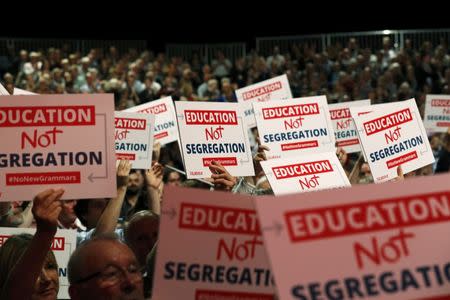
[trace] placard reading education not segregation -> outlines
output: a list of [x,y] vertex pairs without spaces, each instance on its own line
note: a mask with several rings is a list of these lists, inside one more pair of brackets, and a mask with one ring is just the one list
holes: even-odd
[[153,147],[153,139],[154,115],[150,114],[134,113],[119,112],[115,111],[115,141],[116,159],[128,159],[132,164],[132,169],[148,169],[151,167]]
[[414,98],[406,101],[398,102],[389,106],[382,110],[377,110],[370,113],[359,116],[353,116],[365,154],[368,159],[369,165],[375,182],[382,182],[390,180],[397,177],[397,167],[401,165],[403,172],[407,173],[432,163],[435,162],[430,145]]
[[237,103],[186,102],[177,101],[176,104],[177,116],[187,178],[203,178],[210,177],[211,173],[208,167],[213,160],[218,162],[225,166],[231,175],[236,176],[254,176],[254,170],[247,130],[243,123],[241,111]]
[[116,196],[116,176],[114,144],[114,100],[112,94],[92,95],[58,95],[2,96],[0,100],[0,135],[3,141],[0,153],[0,201],[11,201],[15,199],[32,200],[35,195],[44,189],[61,187],[65,188],[64,199],[94,198],[108,198]]
[[252,105],[255,102],[263,102],[277,100],[292,99],[292,96],[288,80],[286,75],[282,75],[236,90],[235,92],[238,102],[241,106],[245,117],[245,122],[249,128],[256,127],[256,122]]
[[343,300],[347,299],[360,300],[366,299],[395,300],[417,299],[426,300],[439,300],[450,299],[450,239],[446,238],[450,235],[450,174],[414,178],[403,181],[384,183],[380,185],[360,185],[347,189],[329,190],[312,193],[277,197],[276,201],[270,198],[260,197],[256,199],[256,205],[266,247],[274,275],[279,300]]
[[[57,299],[70,299],[68,291],[69,285],[67,267],[70,256],[76,250],[76,230],[72,230],[58,229],[53,240],[51,248],[55,256],[58,265],[59,289]],[[36,230],[32,228],[18,228],[0,227],[0,248],[5,243],[7,239],[14,235],[25,233],[34,235]]]
[[267,177],[275,195],[280,195],[320,190],[324,189],[351,186],[343,168],[334,152],[326,152],[328,153],[309,154],[293,157],[262,161],[261,165]]
[[178,141],[179,137],[175,109],[173,101],[171,97],[166,97],[161,99],[153,101],[140,105],[132,107],[122,111],[127,112],[137,112],[141,113],[152,114],[155,116],[154,134],[154,139],[155,143],[158,142],[163,145],[176,141]]
[[359,100],[333,104],[329,104],[329,109],[331,120],[335,134],[337,145],[338,147],[342,147],[347,153],[352,153],[361,151],[361,149],[357,131],[350,113],[350,107],[370,106],[370,100]]
[[[394,104],[398,102],[388,102],[390,103],[385,103],[369,105],[365,106],[355,106],[349,107],[351,117],[352,116],[361,116],[370,113],[374,111],[385,111],[389,109],[392,105],[396,106]],[[364,157],[364,161],[367,162],[368,161],[366,155],[364,151],[362,151],[362,153]],[[361,150],[362,148],[361,141],[359,135],[359,131],[358,133],[358,139],[360,144]],[[353,123],[354,125],[354,121],[353,119]]]
[[425,111],[424,116],[424,124],[426,131],[430,133],[439,132],[446,132],[450,126],[450,95],[426,95]]
[[334,131],[331,124],[327,101],[325,96],[314,96],[273,102],[261,103],[254,103],[255,116],[257,121],[259,135],[262,144],[266,145],[271,149],[266,154],[268,159],[276,158],[293,157],[301,154],[327,152],[335,151],[335,140]]
[[164,192],[164,198],[161,216],[160,236],[155,267],[152,299],[181,299],[204,300],[212,299],[233,300],[237,299],[256,300],[274,300],[274,287],[257,217],[252,198],[248,196],[183,188],[167,187]]

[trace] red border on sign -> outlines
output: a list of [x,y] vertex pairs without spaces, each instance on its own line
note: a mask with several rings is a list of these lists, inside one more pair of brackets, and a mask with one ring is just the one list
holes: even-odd
[[270,294],[252,293],[232,291],[228,291],[206,290],[195,290],[195,300],[209,300],[218,299],[228,300],[226,299],[233,300],[237,299],[248,300],[273,300],[274,296]]
[[160,139],[165,137],[168,136],[168,132],[166,131],[164,132],[162,132],[154,135],[155,140],[156,139]]
[[6,174],[6,185],[9,186],[32,185],[49,184],[79,184],[81,181],[80,172],[46,172],[42,173],[12,173]]
[[338,141],[337,144],[338,147],[346,146],[355,145],[359,144],[359,140],[357,139],[350,139],[348,140]]
[[221,165],[226,166],[237,166],[237,158],[235,157],[208,157],[202,159],[203,163],[203,166],[206,167],[210,165],[213,160],[219,162]]
[[386,164],[389,170],[390,169],[396,167],[402,164],[413,160],[418,158],[417,152],[415,151],[413,151],[408,153],[390,160],[386,161]]
[[318,147],[318,143],[317,139],[312,141],[298,142],[294,143],[282,144],[281,146],[281,150],[284,151],[288,151],[301,149]]
[[135,160],[135,156],[136,156],[135,154],[127,153],[116,153],[116,158],[117,160],[122,159]]
[[450,122],[437,122],[436,126],[437,125],[439,127],[450,127]]

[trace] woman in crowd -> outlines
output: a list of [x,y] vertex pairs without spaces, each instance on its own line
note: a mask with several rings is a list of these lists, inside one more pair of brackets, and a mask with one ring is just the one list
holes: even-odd
[[3,245],[0,249],[0,299],[21,299],[44,300],[56,300],[59,289],[58,267],[55,256],[51,250],[52,242],[57,230],[57,222],[61,207],[60,199],[64,192],[62,189],[58,190],[49,189],[40,193],[35,197],[32,211],[36,222],[36,231],[35,235],[21,234],[10,237]]

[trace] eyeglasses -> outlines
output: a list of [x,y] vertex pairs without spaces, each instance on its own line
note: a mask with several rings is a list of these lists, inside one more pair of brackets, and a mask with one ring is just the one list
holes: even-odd
[[108,286],[112,286],[117,284],[123,280],[126,276],[125,272],[127,272],[133,280],[142,279],[142,272],[145,271],[145,267],[140,270],[136,264],[130,264],[126,270],[119,267],[115,265],[110,265],[101,271],[92,274],[80,279],[75,282],[77,284],[83,283],[98,277],[100,282],[100,285],[104,287]]

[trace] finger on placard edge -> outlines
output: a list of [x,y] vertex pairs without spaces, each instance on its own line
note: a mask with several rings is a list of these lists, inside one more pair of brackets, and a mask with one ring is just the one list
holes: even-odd
[[59,190],[55,190],[52,194],[48,196],[46,200],[48,201],[48,205],[47,206],[51,204],[53,202],[57,200],[60,200],[65,191],[62,189],[57,189]]
[[208,167],[212,172],[217,171],[223,172],[225,171],[224,168],[217,166],[209,165]]
[[214,184],[222,184],[227,186],[231,185],[233,185],[235,184],[231,181],[227,180],[228,179],[218,178],[220,179],[215,179],[214,182]]
[[44,199],[48,197],[48,196],[54,192],[54,189],[48,189],[46,190],[45,190],[37,194],[34,199],[36,200],[37,199]]

